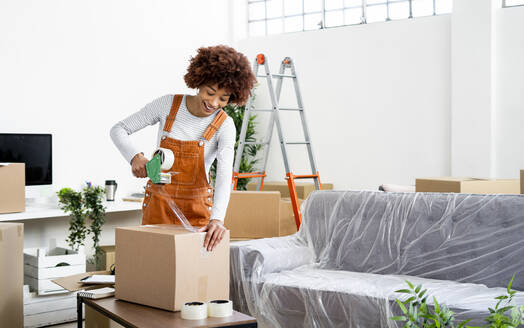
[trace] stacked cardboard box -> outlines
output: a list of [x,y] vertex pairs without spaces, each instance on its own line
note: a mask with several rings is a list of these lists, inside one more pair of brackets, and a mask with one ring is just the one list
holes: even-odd
[[25,163],[0,163],[0,213],[25,212]]
[[[297,232],[296,224],[291,202],[289,199],[282,199],[279,191],[232,191],[226,215],[225,222],[226,227],[230,230],[231,237],[237,239],[245,239],[275,237],[289,235]],[[299,200],[300,204],[303,201]]]
[[460,193],[483,194],[518,194],[520,187],[518,179],[487,179],[469,178],[447,177],[441,177],[437,178],[422,178],[416,179],[416,192],[441,192]]
[[134,227],[116,228],[115,232],[116,252],[116,258],[115,297],[119,299],[172,311],[179,311],[184,303],[196,301],[205,302],[218,299],[229,299],[229,231],[224,235],[222,240],[211,253],[202,247],[206,233],[191,232],[180,226],[170,225],[148,225]]
[[23,224],[19,223],[0,223],[0,327],[20,328],[23,327]]
[[[263,185],[263,191],[278,191],[281,193],[281,197],[286,198],[290,197],[288,184],[284,181],[265,181]],[[296,191],[298,199],[306,199],[310,193],[316,190],[315,186],[313,182],[295,182]],[[248,191],[257,191],[257,182],[250,182],[247,186]],[[333,190],[333,184],[329,183],[322,183],[322,190]]]
[[113,245],[108,245],[104,246],[101,246],[102,253],[101,255],[99,267],[98,266],[97,270],[104,270],[109,271],[111,270],[111,266],[115,263],[115,246]]

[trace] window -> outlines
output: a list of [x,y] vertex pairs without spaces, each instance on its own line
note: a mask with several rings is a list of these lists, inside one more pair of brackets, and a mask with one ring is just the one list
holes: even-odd
[[[452,0],[248,0],[248,7],[249,13],[248,20],[249,36],[257,36],[311,30],[341,26],[402,19],[450,13],[452,9]],[[524,2],[524,0],[504,0],[508,2]]]
[[502,0],[502,6],[505,7],[522,6],[524,5],[524,0]]

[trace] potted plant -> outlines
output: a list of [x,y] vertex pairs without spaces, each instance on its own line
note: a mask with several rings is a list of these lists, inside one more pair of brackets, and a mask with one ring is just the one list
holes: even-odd
[[[100,236],[105,219],[105,208],[102,203],[104,193],[104,189],[99,186],[92,186],[89,184],[81,192],[77,192],[70,188],[63,188],[58,193],[60,207],[64,212],[69,213],[70,217],[69,235],[66,239],[69,245],[73,250],[78,251],[79,247],[83,245],[87,234],[92,234],[93,246],[95,250],[94,259],[90,260],[98,267],[100,261],[101,249],[99,245]],[[86,227],[86,219],[90,219],[91,223],[89,227]]]

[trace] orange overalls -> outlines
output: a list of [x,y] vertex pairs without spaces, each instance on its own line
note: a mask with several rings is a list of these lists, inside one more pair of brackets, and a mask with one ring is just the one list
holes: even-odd
[[[143,214],[142,224],[180,224],[169,204],[169,200],[172,199],[193,226],[204,226],[208,224],[211,213],[213,194],[213,189],[206,178],[204,155],[204,140],[184,141],[162,136],[160,147],[170,149],[174,155],[174,163],[171,169],[163,172],[180,172],[172,177],[172,183],[163,185],[153,184],[150,179],[147,183],[142,210]],[[200,138],[209,141],[220,127],[228,116],[221,109]],[[170,132],[183,97],[182,95],[175,95],[172,106],[164,127],[164,132]]]

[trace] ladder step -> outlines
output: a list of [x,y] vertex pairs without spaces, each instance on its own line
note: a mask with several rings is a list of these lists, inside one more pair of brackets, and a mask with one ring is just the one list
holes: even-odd
[[[292,78],[296,78],[296,76],[294,75],[283,74],[279,74],[275,73],[276,74],[271,74],[272,77],[278,78],[285,77]],[[266,77],[269,75],[257,75],[257,77]]]
[[279,108],[279,110],[292,111],[301,111],[304,109],[302,108]]
[[296,144],[300,145],[301,144],[310,144],[310,142],[287,142],[284,144],[292,144],[290,145]]
[[240,142],[246,145],[261,145],[268,144],[268,142],[244,142],[246,141],[242,142],[242,141]]

